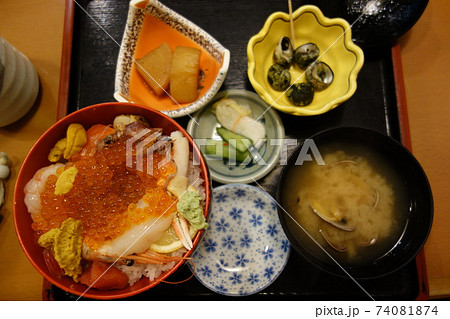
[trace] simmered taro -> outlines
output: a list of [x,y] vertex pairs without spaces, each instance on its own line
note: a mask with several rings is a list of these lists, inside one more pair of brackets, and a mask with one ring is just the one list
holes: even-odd
[[274,51],[274,55],[273,56],[274,62],[283,66],[287,67],[292,63],[294,52],[293,54],[293,49],[289,37],[286,37],[286,36],[281,38],[276,47]]
[[320,61],[316,61],[310,66],[306,72],[306,80],[313,86],[315,90],[322,90],[328,87],[332,82],[334,78],[333,72],[329,66],[325,63]]
[[267,77],[269,83],[273,88],[274,89],[278,91],[282,91],[288,88],[290,84],[291,79],[291,75],[288,69],[285,68],[278,64],[274,64],[269,68]]
[[313,86],[309,83],[295,83],[288,89],[286,93],[287,97],[294,105],[299,106],[305,106],[309,105],[312,101],[314,97],[314,90]]
[[319,53],[320,51],[317,45],[313,43],[308,43],[302,45],[297,48],[296,49],[294,53],[294,60],[297,65],[302,68],[306,68],[309,64],[313,62],[319,57]]

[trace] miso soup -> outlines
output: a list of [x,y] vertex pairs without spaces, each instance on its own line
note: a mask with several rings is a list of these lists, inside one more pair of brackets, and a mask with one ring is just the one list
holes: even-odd
[[[320,245],[338,262],[344,266],[366,264],[384,255],[398,242],[406,225],[409,206],[406,190],[397,171],[389,165],[388,160],[365,146],[342,142],[318,145],[318,148],[326,165],[320,165],[314,160],[292,167],[287,175],[283,186],[282,205],[295,221],[287,218],[288,227],[306,242],[313,253],[327,259],[326,262],[332,262],[330,257],[318,251],[316,246]],[[305,235],[304,230],[308,233],[312,239]]]

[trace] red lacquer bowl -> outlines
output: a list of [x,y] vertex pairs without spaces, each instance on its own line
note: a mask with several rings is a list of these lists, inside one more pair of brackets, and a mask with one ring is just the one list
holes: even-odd
[[[87,286],[75,282],[69,277],[58,278],[51,273],[44,262],[43,248],[38,245],[35,234],[31,227],[32,220],[24,202],[24,188],[26,184],[33,176],[37,170],[51,164],[47,158],[49,152],[58,140],[65,136],[68,125],[72,123],[81,123],[86,129],[95,124],[111,124],[116,116],[122,114],[132,114],[141,115],[149,121],[152,127],[162,128],[165,135],[177,130],[181,131],[187,138],[192,152],[200,161],[201,177],[204,181],[204,186],[206,195],[205,206],[205,218],[209,212],[211,192],[211,187],[208,169],[205,161],[190,135],[174,120],[159,112],[137,104],[111,102],[90,106],[70,114],[56,123],[45,132],[34,145],[25,159],[18,176],[14,197],[14,220],[16,232],[20,243],[26,255],[35,268],[50,282],[60,288],[70,293],[88,298],[103,299],[114,299],[130,297],[152,288],[175,272],[185,261],[180,261],[169,271],[164,273],[153,281],[149,281],[147,277],[142,278],[132,286],[124,289],[103,291],[94,289],[87,290]],[[191,254],[200,240],[201,231],[193,238],[194,248],[187,252],[186,257]]]

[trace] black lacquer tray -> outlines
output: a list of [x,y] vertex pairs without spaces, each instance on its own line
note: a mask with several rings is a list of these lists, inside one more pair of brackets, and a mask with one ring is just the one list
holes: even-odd
[[[113,100],[115,67],[127,15],[129,1],[78,0],[76,4],[68,0],[63,53],[62,80],[58,117],[90,105]],[[403,83],[398,83],[398,66],[394,63],[392,46],[388,45],[364,49],[365,63],[358,77],[358,88],[353,97],[335,109],[323,115],[311,117],[300,117],[279,113],[284,124],[287,137],[300,140],[327,128],[345,126],[365,127],[387,135],[401,142],[409,141],[409,133],[405,127],[404,111],[398,108],[405,101],[399,92],[399,85],[403,88]],[[410,300],[427,298],[427,288],[420,259],[414,260],[405,267],[390,275],[374,280],[355,281],[336,277],[317,269],[292,250],[287,266],[275,282],[260,293],[246,297],[239,297],[239,300],[371,300]],[[202,0],[186,1],[164,0],[163,3],[207,31],[232,53],[227,77],[221,89],[243,89],[254,91],[247,77],[247,61],[246,50],[249,39],[259,31],[270,14],[276,11],[288,11],[287,1],[281,0],[276,1]],[[226,300],[231,299],[208,290],[194,277],[184,283],[175,285],[163,283],[130,299],[136,300]],[[293,9],[305,4],[316,4],[328,18],[342,17],[344,0],[297,1],[293,0]],[[69,294],[45,282],[42,298],[49,300],[77,300],[77,296]],[[269,176],[259,182],[268,193],[274,196],[276,187],[271,181],[279,173],[276,168]],[[169,279],[174,282],[188,278],[192,274],[185,264]],[[176,119],[185,127],[190,117]]]

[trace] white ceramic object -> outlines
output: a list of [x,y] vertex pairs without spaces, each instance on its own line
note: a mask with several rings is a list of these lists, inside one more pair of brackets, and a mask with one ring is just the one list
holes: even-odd
[[37,96],[39,88],[39,79],[36,70],[28,58],[0,36],[0,127],[8,125],[16,121],[25,115],[33,105]]
[[153,107],[152,103],[134,101],[130,96],[130,80],[136,47],[138,40],[141,36],[146,38],[146,41],[153,41],[152,37],[142,32],[144,17],[149,14],[180,33],[210,54],[220,67],[214,81],[209,89],[195,101],[191,103],[172,110],[163,110],[161,112],[173,118],[184,116],[192,113],[198,110],[207,104],[218,92],[224,81],[228,71],[230,60],[230,52],[209,34],[189,20],[180,15],[163,4],[156,0],[150,0],[146,2],[142,0],[131,0],[129,8],[128,16],[118,58],[115,77],[115,87],[114,98],[120,102],[127,102],[143,104],[149,107]]
[[278,162],[284,145],[285,132],[283,124],[279,116],[275,110],[271,108],[255,93],[244,90],[235,89],[220,91],[208,105],[199,111],[192,117],[187,126],[187,130],[197,143],[203,153],[204,148],[201,144],[208,139],[222,140],[215,129],[220,126],[216,117],[211,110],[214,103],[224,97],[234,100],[239,104],[248,106],[252,112],[251,117],[265,125],[266,131],[266,143],[258,150],[261,157],[261,161],[249,163],[232,163],[226,160],[216,158],[204,154],[207,161],[212,179],[223,184],[238,183],[251,183],[262,178],[272,171]]
[[290,244],[281,226],[277,212],[277,204],[271,196],[260,188],[243,184],[229,184],[214,188],[213,192],[212,209],[208,217],[209,226],[202,240],[193,256],[193,263],[195,267],[195,276],[204,286],[217,293],[232,296],[244,296],[254,294],[261,291],[271,285],[283,271],[288,260],[291,248]]

